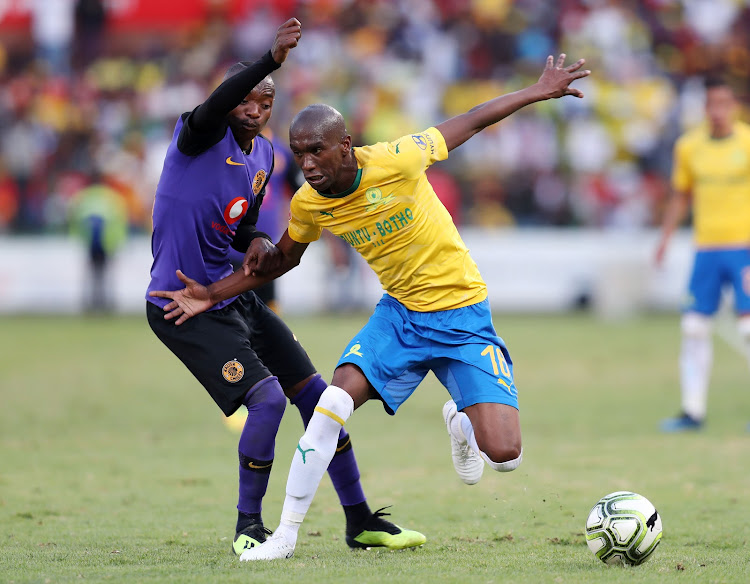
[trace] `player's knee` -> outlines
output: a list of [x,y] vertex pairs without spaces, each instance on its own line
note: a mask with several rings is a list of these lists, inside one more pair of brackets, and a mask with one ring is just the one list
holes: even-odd
[[276,418],[280,421],[283,416],[287,402],[286,397],[276,377],[269,377],[255,385],[248,393],[243,402],[248,409],[249,415],[253,412],[263,411],[266,419],[272,418]]
[[750,315],[746,314],[739,317],[737,323],[737,328],[740,335],[745,342],[750,342]]
[[[522,453],[522,445],[520,436],[510,435],[501,436],[501,435],[486,436],[482,439],[475,435],[478,439],[477,444],[479,448],[484,454],[485,459],[493,468],[502,472],[506,472],[515,468],[520,464]],[[519,462],[514,466],[509,464],[516,460]],[[497,467],[492,465],[500,465]]]
[[702,314],[694,312],[690,312],[683,315],[681,321],[681,328],[683,336],[694,338],[707,338],[711,335],[712,322],[712,318]]
[[353,412],[354,406],[353,400],[349,394],[341,388],[331,385],[326,388],[322,393],[317,405],[315,411],[324,415],[338,422],[343,426],[344,422],[350,417]]
[[487,455],[490,460],[487,460],[488,465],[494,470],[498,472],[511,472],[520,466],[523,458],[523,451],[522,446],[518,448],[513,448],[505,449],[492,455],[493,456]]

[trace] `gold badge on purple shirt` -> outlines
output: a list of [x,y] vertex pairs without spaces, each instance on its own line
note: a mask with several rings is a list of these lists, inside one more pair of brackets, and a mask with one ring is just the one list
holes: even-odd
[[261,168],[256,174],[253,180],[252,188],[255,195],[259,194],[265,182],[266,176],[266,171]]

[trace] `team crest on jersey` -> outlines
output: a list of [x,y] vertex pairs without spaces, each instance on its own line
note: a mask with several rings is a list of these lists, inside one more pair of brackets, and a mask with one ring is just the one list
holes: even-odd
[[262,188],[266,178],[266,170],[260,169],[256,174],[253,180],[252,188],[255,195],[259,194]]
[[365,198],[369,204],[365,210],[368,212],[375,210],[378,206],[386,204],[393,200],[394,196],[393,194],[384,197],[382,191],[376,187],[371,187],[365,193]]
[[244,375],[244,366],[235,359],[225,363],[222,369],[222,375],[227,381],[231,383],[235,383],[241,380]]
[[230,225],[241,219],[247,211],[248,207],[248,202],[246,198],[242,197],[236,197],[226,206],[223,215],[226,222]]

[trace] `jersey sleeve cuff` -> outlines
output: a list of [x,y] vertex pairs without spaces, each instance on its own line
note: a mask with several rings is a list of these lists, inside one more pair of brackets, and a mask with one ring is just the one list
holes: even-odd
[[262,63],[267,66],[273,71],[278,69],[282,66],[273,59],[270,49],[261,59]]

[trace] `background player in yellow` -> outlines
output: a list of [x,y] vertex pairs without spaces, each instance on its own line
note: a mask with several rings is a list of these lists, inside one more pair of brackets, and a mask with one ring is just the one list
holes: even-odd
[[692,205],[695,252],[694,262],[681,322],[682,342],[680,357],[681,398],[682,410],[679,416],[662,421],[662,430],[670,432],[701,429],[706,415],[708,387],[712,362],[712,320],[720,304],[722,288],[730,284],[733,289],[739,329],[750,362],[750,126],[737,120],[737,102],[731,88],[722,79],[706,79],[706,124],[685,133],[675,144],[672,183],[674,192],[664,218],[662,234],[656,252],[656,265],[662,264],[671,235],[684,219]]
[[323,228],[346,240],[368,261],[386,291],[367,324],[345,348],[329,387],[323,393],[292,460],[280,526],[265,544],[242,553],[241,560],[266,560],[292,557],[298,532],[319,483],[335,451],[336,437],[353,410],[372,398],[380,399],[391,415],[408,398],[427,373],[432,370],[452,396],[442,409],[451,442],[454,467],[465,484],[478,483],[486,463],[500,473],[515,470],[523,458],[517,394],[509,352],[493,327],[485,284],[445,207],[438,201],[424,171],[479,131],[531,103],[565,95],[582,96],[570,83],[591,73],[582,69],[583,59],[565,68],[563,54],[555,62],[551,55],[538,82],[522,90],[490,100],[421,133],[406,135],[392,142],[353,148],[341,113],[322,103],[306,107],[295,117],[290,128],[290,148],[307,182],[292,199],[289,228],[277,245],[278,253],[260,256],[248,253],[243,263],[244,270],[205,287],[179,273],[187,288],[177,292],[159,291],[151,294],[173,299],[164,309],[178,324],[213,305],[219,298],[253,288],[297,266],[309,242],[319,239]]

